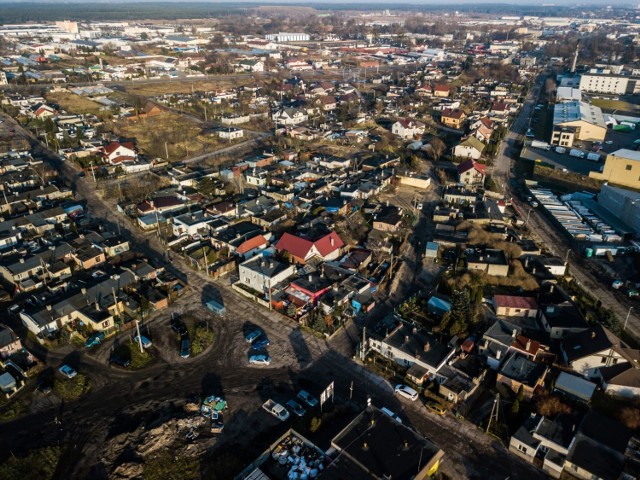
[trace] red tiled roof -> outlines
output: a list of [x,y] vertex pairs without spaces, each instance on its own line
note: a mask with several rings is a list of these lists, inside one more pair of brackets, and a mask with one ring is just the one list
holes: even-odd
[[475,168],[480,174],[486,175],[486,165],[481,163],[476,162],[472,159],[468,159],[458,165],[458,174],[464,173],[473,168]]
[[441,117],[460,119],[461,118],[466,114],[461,110],[444,109],[441,113]]
[[135,150],[135,145],[131,142],[126,142],[122,143],[115,141],[114,141],[107,145],[103,148],[104,152],[107,156],[114,152],[115,151],[121,146],[122,146],[131,150]]
[[512,343],[511,347],[518,350],[534,355],[537,353],[541,346],[540,342],[531,339],[527,337],[522,335],[518,335]]
[[313,242],[285,232],[276,245],[277,250],[281,251],[284,250],[296,257],[304,259],[313,245]]
[[402,119],[398,119],[398,121],[403,127],[404,128],[418,128],[424,126],[424,123],[412,119],[404,118],[400,118]]
[[315,246],[323,257],[343,247],[344,243],[336,232],[332,232],[320,239],[315,242]]
[[344,246],[343,242],[336,232],[331,232],[315,242],[287,233],[282,236],[276,245],[276,248],[281,251],[284,250],[296,257],[301,259],[305,259],[314,244],[322,257],[324,257]]
[[504,295],[494,295],[493,301],[496,308],[500,307],[511,308],[525,309],[530,310],[534,310],[539,309],[535,298],[531,297],[516,296]]
[[247,240],[238,246],[236,250],[238,254],[244,254],[258,247],[266,244],[267,242],[263,235],[258,235],[254,237]]
[[443,91],[441,92],[448,91],[446,92],[450,91],[450,87],[447,85],[437,85],[434,87],[434,91]]
[[135,158],[131,156],[123,155],[121,155],[114,158],[108,161],[113,164],[117,164],[129,162],[134,162]]

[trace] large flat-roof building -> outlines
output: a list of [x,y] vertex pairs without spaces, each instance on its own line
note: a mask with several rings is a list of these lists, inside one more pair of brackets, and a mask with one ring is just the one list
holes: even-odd
[[603,114],[601,109],[586,102],[580,101],[569,101],[556,104],[554,108],[553,123],[553,131],[550,143],[566,147],[572,147],[575,140],[594,141],[604,141],[607,129]]
[[598,196],[598,204],[603,207],[633,230],[636,236],[640,237],[640,192],[605,184],[602,188]]
[[607,155],[602,172],[590,172],[589,176],[593,178],[600,179],[616,185],[638,189],[640,189],[640,152],[628,149],[620,149]]
[[311,35],[303,33],[294,33],[280,32],[276,34],[270,34],[265,37],[268,40],[277,42],[282,43],[288,42],[309,41]]
[[581,75],[580,82],[580,89],[582,92],[601,93],[614,95],[635,94],[640,91],[640,82],[638,82],[638,77],[625,76],[621,75],[614,75],[607,73],[589,73]]

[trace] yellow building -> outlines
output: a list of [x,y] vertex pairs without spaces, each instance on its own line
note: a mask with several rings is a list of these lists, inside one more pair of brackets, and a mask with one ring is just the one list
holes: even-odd
[[594,141],[604,141],[607,129],[603,114],[601,109],[586,102],[578,101],[570,101],[556,104],[554,108],[553,127],[552,137],[550,143],[561,146],[571,148],[575,140]]
[[620,149],[607,155],[602,172],[590,172],[589,176],[593,178],[603,180],[613,184],[632,188],[636,189],[640,189],[640,152],[627,149]]

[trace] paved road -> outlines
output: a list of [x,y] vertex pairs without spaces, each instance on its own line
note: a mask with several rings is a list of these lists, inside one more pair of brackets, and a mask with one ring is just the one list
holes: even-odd
[[[529,228],[552,253],[560,258],[567,258],[568,253],[571,274],[584,289],[596,298],[600,300],[605,307],[611,309],[620,321],[624,322],[633,304],[629,302],[622,301],[612,293],[608,285],[604,285],[594,278],[584,265],[584,260],[570,239],[562,232],[538,209],[531,209],[527,203],[519,199],[513,172],[513,159],[518,153],[517,139],[525,133],[542,84],[538,82],[532,89],[520,113],[511,126],[500,147],[493,170],[494,177],[499,179],[506,197],[511,197],[514,205],[521,218],[525,219],[529,215]],[[640,339],[640,308],[635,308],[629,317],[626,331],[637,339]]]
[[[353,381],[355,402],[364,406],[368,395],[376,405],[386,405],[400,413],[419,431],[435,441],[447,453],[442,468],[451,478],[545,478],[537,469],[506,453],[503,447],[478,432],[475,426],[463,421],[428,414],[418,402],[409,405],[399,402],[386,382],[351,361],[351,342],[341,338],[327,342],[300,330],[294,322],[247,301],[222,282],[212,283],[200,273],[189,268],[175,255],[173,263],[167,267],[190,284],[190,291],[175,304],[178,309],[202,303],[211,288],[223,299],[229,313],[224,321],[214,322],[217,334],[214,347],[191,362],[179,363],[159,362],[142,371],[126,372],[111,369],[81,352],[79,361],[94,381],[93,390],[77,402],[45,405],[37,412],[4,425],[0,432],[0,452],[7,454],[62,441],[66,447],[56,478],[104,478],[94,473],[105,441],[113,431],[124,429],[141,411],[153,416],[156,409],[171,402],[182,402],[191,393],[223,393],[231,402],[242,406],[242,410],[251,412],[251,431],[257,434],[269,427],[258,407],[266,396],[283,396],[283,391],[292,392],[304,380],[311,383],[316,393],[331,381],[336,381],[336,396],[341,402],[349,398],[349,386]],[[234,340],[247,319],[264,327],[274,342],[290,342],[299,362],[276,368],[256,369],[238,361],[239,356],[230,354],[236,350]],[[98,197],[89,178],[78,178],[78,171],[71,162],[62,162],[40,145],[34,145],[34,154],[51,162],[77,194],[86,198],[91,215],[102,218],[107,226],[114,223],[113,207]],[[143,234],[127,221],[121,233],[131,241],[132,247],[159,263],[165,258],[163,248],[156,236]],[[247,440],[247,424],[240,415],[230,417],[224,432],[232,437],[233,432]],[[56,365],[67,352],[50,353],[50,362]],[[16,126],[16,132],[35,141],[31,134]],[[62,428],[54,420],[62,421]]]

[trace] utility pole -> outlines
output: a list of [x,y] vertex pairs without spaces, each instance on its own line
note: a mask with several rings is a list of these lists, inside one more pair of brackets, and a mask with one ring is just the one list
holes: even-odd
[[140,330],[139,325],[139,320],[135,319],[137,333],[139,348],[140,348],[140,352],[143,353],[144,351],[142,343]]
[[350,401],[352,399],[353,391],[353,382],[352,380],[350,384],[350,388],[349,391],[350,389],[349,397]]
[[205,246],[203,246],[202,249],[203,253],[203,257],[205,265],[205,272],[208,276],[208,263],[207,254],[205,248]]
[[624,324],[623,328],[623,332],[625,332],[627,325],[631,312],[634,308],[635,307],[631,306],[628,311]]
[[93,165],[93,161],[91,161],[90,164],[92,175],[94,183],[96,183],[95,171],[94,170]]
[[492,408],[491,413],[485,433],[488,433],[490,428],[491,424],[495,422],[497,425],[498,421],[499,405],[500,399],[500,395],[501,394],[497,393]]
[[165,142],[165,155],[167,162],[169,159],[168,146],[166,140]]
[[365,348],[366,340],[366,327],[363,327],[363,333],[361,351],[361,359],[364,363],[366,352],[366,346]]

